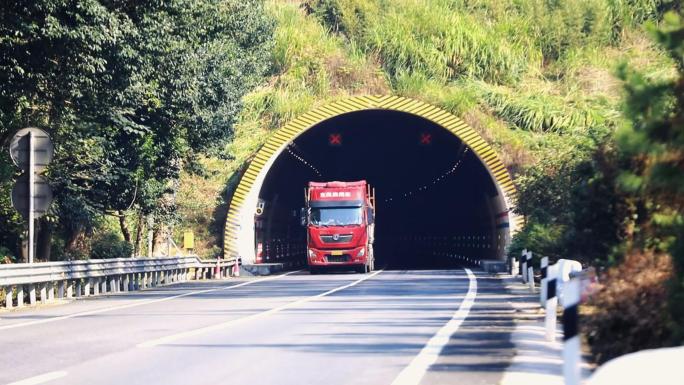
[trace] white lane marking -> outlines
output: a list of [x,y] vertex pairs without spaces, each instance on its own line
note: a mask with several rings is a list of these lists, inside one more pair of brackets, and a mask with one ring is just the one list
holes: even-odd
[[173,342],[181,339],[199,335],[227,328],[242,323],[271,315],[286,309],[292,308],[314,300],[354,286],[380,273],[385,269],[382,269],[353,282],[330,290],[313,296],[297,300],[262,312],[212,325],[175,334],[151,340],[138,344],[137,347],[144,348],[152,347]]
[[9,385],[34,385],[41,384],[57,379],[67,376],[67,372],[63,371],[55,371],[48,373],[22,380],[8,384]]
[[296,273],[303,270],[298,270],[278,275],[264,278],[251,281],[247,281],[239,284],[215,288],[193,291],[177,295],[150,300],[140,300],[128,304],[86,311],[60,316],[50,318],[0,326],[0,331],[5,330],[52,322],[78,317],[124,309],[150,304],[162,302],[184,297],[211,292],[218,291],[229,290],[252,284],[280,278],[292,274]]
[[449,341],[451,336],[456,332],[468,315],[469,312],[474,303],[477,293],[477,281],[475,276],[470,269],[464,269],[467,274],[469,281],[469,285],[467,293],[457,310],[449,321],[430,339],[417,356],[413,359],[409,365],[402,370],[392,383],[392,385],[418,385],[431,365],[435,363],[444,348]]

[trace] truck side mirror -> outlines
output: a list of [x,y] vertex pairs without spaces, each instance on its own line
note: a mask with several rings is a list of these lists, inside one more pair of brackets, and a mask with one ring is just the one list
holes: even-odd
[[368,224],[373,224],[374,222],[374,211],[371,207],[367,207],[366,211]]
[[307,226],[307,209],[305,208],[301,208],[300,211],[300,222],[301,226]]

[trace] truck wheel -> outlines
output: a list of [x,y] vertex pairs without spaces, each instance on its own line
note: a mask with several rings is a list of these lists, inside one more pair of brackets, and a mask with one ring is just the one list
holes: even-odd
[[364,274],[365,272],[365,265],[363,266],[356,267],[355,271],[360,274]]

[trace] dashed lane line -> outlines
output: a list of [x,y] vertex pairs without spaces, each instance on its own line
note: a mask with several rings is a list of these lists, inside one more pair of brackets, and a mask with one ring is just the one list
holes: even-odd
[[310,297],[303,298],[262,312],[212,325],[175,334],[147,341],[136,345],[140,348],[148,348],[171,343],[181,339],[192,337],[224,329],[243,323],[268,316],[279,312],[288,309],[310,302],[314,300],[354,286],[377,275],[384,270],[379,270],[353,282]]
[[54,371],[22,380],[11,383],[7,385],[36,385],[41,384],[57,379],[67,376],[67,372],[63,371]]
[[0,331],[59,321],[72,318],[108,312],[140,306],[156,303],[168,301],[189,296],[218,291],[230,290],[244,286],[280,278],[302,271],[298,270],[278,275],[250,281],[243,282],[239,284],[216,288],[193,291],[177,295],[149,300],[141,300],[122,305],[103,308],[64,315],[60,316],[14,324],[0,326]]

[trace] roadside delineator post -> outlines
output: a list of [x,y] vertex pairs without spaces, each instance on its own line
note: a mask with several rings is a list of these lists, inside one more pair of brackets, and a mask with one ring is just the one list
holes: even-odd
[[578,278],[572,278],[564,285],[563,292],[564,300],[563,323],[563,329],[564,333],[563,338],[564,342],[563,347],[563,372],[565,385],[580,385],[580,365],[581,351],[579,335],[578,309],[580,300],[580,283]]
[[535,288],[534,277],[533,268],[530,262],[528,269],[528,283],[529,289],[533,292]]
[[547,296],[545,306],[545,336],[547,341],[552,341],[555,339],[556,329],[556,317],[558,301],[556,294],[556,283],[557,275],[556,273],[557,269],[548,269],[548,277],[546,283],[546,292]]
[[540,303],[541,307],[545,307],[547,296],[548,265],[549,257],[542,257],[540,265],[541,276],[540,285]]
[[521,274],[523,283],[527,283],[527,249],[522,250],[521,259]]
[[240,275],[240,269],[239,262],[239,258],[236,258],[233,265],[233,276],[235,277],[239,277]]
[[519,269],[519,262],[517,258],[513,257],[511,257],[511,274],[514,278],[518,275]]

